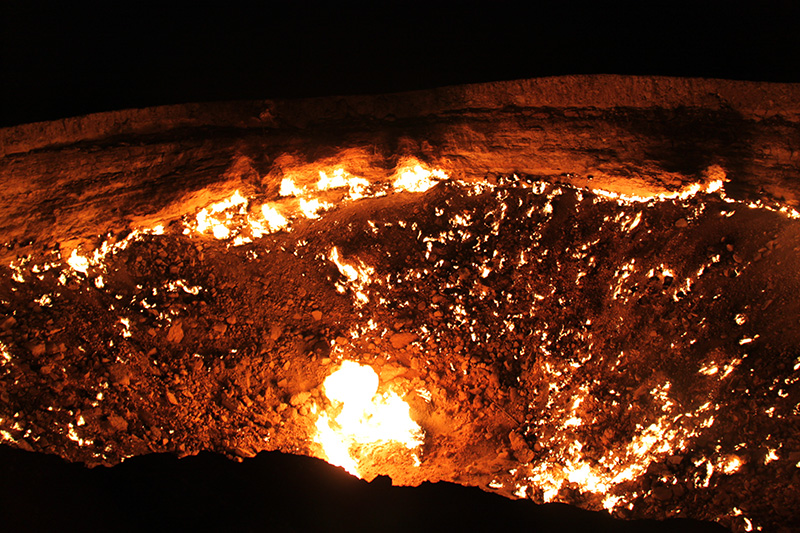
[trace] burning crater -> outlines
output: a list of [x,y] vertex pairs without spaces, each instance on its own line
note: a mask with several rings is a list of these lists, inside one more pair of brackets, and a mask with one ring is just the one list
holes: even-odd
[[797,86],[648,78],[579,77],[492,84],[386,96],[177,107],[121,112],[2,130],[2,225],[5,238],[0,296],[0,434],[6,444],[93,465],[112,465],[136,455],[168,450],[184,457],[208,449],[244,459],[266,449],[316,456],[367,480],[386,474],[401,486],[442,479],[536,502],[564,502],[626,518],[684,517],[716,521],[735,530],[771,529],[797,523],[800,473],[800,311],[798,181]]

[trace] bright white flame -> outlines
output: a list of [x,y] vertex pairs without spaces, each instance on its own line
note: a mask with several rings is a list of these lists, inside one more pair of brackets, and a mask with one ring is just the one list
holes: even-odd
[[298,196],[303,194],[303,190],[296,187],[294,181],[289,178],[284,178],[281,182],[279,193],[282,196]]
[[[352,284],[357,301],[362,304],[366,303],[370,300],[362,290],[372,281],[370,276],[374,273],[374,269],[361,263],[355,267],[342,261],[337,248],[333,247],[330,253],[329,258],[337,267],[341,274],[347,278],[347,282]],[[345,287],[337,282],[337,290],[343,294],[345,291]]]
[[262,212],[270,231],[275,232],[280,230],[286,228],[288,224],[288,220],[273,207],[266,204],[262,205]]
[[327,412],[321,413],[316,423],[317,431],[314,440],[321,445],[326,459],[331,463],[342,467],[353,475],[360,477],[359,466],[380,448],[391,444],[411,450],[421,445],[423,441],[423,431],[411,418],[408,404],[393,391],[378,394],[379,378],[372,368],[352,361],[344,361],[339,369],[330,374],[323,383],[324,393],[334,406]]
[[212,216],[227,210],[237,207],[240,214],[245,214],[248,200],[242,196],[237,189],[230,197],[226,199],[211,205],[199,211],[196,216],[196,230],[200,233],[204,233],[210,229],[215,238],[220,239],[225,239],[229,237],[231,233],[230,229],[223,222]]
[[212,232],[215,238],[220,239],[224,239],[230,236],[230,230],[225,226],[221,224],[215,224],[213,227]]
[[300,208],[303,213],[307,218],[314,219],[320,217],[319,211],[332,207],[331,204],[324,202],[320,202],[318,199],[306,200],[302,198],[299,200],[300,204]]
[[80,272],[86,275],[89,267],[89,260],[85,257],[78,254],[77,249],[75,249],[70,256],[67,261],[67,262],[73,270]]
[[345,173],[344,169],[338,169],[333,172],[332,177],[329,177],[326,172],[319,171],[320,180],[317,183],[317,190],[325,190],[338,188],[346,186],[348,184],[345,178]]
[[765,456],[763,461],[765,465],[770,463],[779,459],[779,457],[776,449],[772,449],[770,448]]
[[443,171],[437,169],[431,170],[427,170],[418,164],[411,167],[407,167],[397,171],[399,176],[394,182],[393,187],[399,191],[418,192],[424,192],[433,187],[439,180],[445,180],[449,178]]

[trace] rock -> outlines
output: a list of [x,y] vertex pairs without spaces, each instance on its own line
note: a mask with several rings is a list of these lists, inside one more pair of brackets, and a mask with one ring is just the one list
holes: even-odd
[[122,364],[114,364],[109,368],[109,373],[112,383],[123,386],[126,386],[130,384],[130,373],[126,365]]
[[46,347],[45,343],[38,343],[33,345],[30,347],[31,353],[34,357],[39,357],[45,355],[46,351]]
[[128,427],[128,423],[123,417],[116,415],[112,415],[108,417],[108,421],[112,429],[116,431],[127,431]]
[[240,446],[235,448],[234,452],[238,457],[245,458],[251,458],[256,456],[256,452],[252,451],[249,447]]
[[227,330],[227,324],[223,323],[219,322],[221,323],[215,323],[212,327],[212,329],[216,332],[220,334],[224,334]]
[[683,228],[688,227],[688,221],[684,218],[680,218],[682,219],[678,219],[675,223],[675,227],[679,228]]
[[667,462],[671,465],[679,465],[682,461],[684,456],[680,455],[673,455],[667,458]]
[[232,398],[227,395],[223,394],[221,400],[222,406],[232,412],[236,412],[238,409],[236,402]]
[[412,342],[417,338],[416,334],[408,332],[402,333],[395,333],[390,337],[390,341],[392,345],[395,349],[399,349],[403,348]]
[[657,485],[652,490],[653,496],[660,501],[667,501],[671,500],[673,496],[672,490],[669,486],[661,485]]
[[166,341],[178,344],[183,340],[184,334],[180,322],[175,322],[177,323],[172,324],[167,333]]
[[513,450],[518,450],[527,447],[527,444],[523,437],[516,431],[511,431],[509,434],[509,441]]
[[279,324],[273,324],[270,329],[270,337],[273,341],[277,341],[281,336],[283,332],[283,327]]
[[232,325],[236,324],[237,320],[235,316],[232,315],[226,318],[226,322],[231,325]]
[[392,364],[386,364],[382,367],[381,367],[379,376],[382,383],[388,382],[397,377],[406,373],[408,369],[401,366]]
[[15,317],[11,316],[3,320],[2,324],[0,324],[0,329],[7,331],[13,328],[17,323],[17,321]]
[[307,391],[303,391],[292,395],[290,400],[290,404],[295,407],[303,404],[311,397],[311,393]]
[[170,391],[169,390],[165,393],[166,397],[169,402],[170,403],[174,405],[178,405],[178,401],[174,394]]
[[318,310],[314,310],[311,314],[313,319],[316,321],[318,321],[322,319],[322,312]]

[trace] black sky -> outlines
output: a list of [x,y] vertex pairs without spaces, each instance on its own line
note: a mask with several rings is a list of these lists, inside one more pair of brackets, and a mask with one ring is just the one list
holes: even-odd
[[569,74],[613,73],[725,78],[800,83],[800,3],[788,0],[753,2],[747,6],[733,1],[612,3],[604,2],[414,2],[262,2],[245,8],[234,2],[165,5],[127,2],[77,7],[70,1],[45,5],[32,1],[5,0],[0,8],[0,48],[2,100],[0,126],[115,109],[187,102],[315,96],[333,94],[390,92],[466,83]]

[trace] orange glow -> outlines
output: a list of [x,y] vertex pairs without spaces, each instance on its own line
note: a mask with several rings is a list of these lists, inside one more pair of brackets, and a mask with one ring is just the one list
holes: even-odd
[[399,191],[418,192],[424,192],[433,187],[437,182],[449,179],[449,176],[441,170],[437,169],[428,169],[417,163],[410,162],[398,169],[395,175],[396,177],[393,183],[394,188]]
[[408,404],[394,391],[379,393],[379,377],[372,368],[352,361],[344,361],[338,370],[329,375],[323,383],[324,393],[333,406],[317,418],[314,441],[321,445],[324,458],[330,463],[343,468],[356,477],[361,477],[360,466],[369,463],[371,457],[383,447],[401,447],[412,451],[423,443],[423,431],[411,418]]

